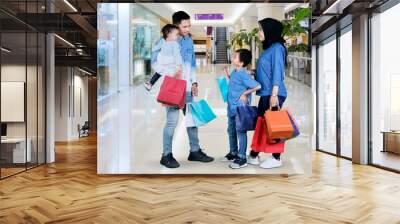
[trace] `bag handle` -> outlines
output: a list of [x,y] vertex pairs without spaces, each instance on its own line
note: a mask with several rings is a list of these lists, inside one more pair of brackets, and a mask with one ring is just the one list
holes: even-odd
[[[281,109],[279,105],[279,104],[276,106],[274,106],[278,108],[277,112],[278,111],[282,110]],[[272,111],[272,107],[271,104],[268,110]]]

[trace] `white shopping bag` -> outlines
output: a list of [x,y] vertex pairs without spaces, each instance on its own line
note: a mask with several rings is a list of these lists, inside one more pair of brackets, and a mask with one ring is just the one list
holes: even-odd
[[189,104],[186,104],[186,114],[184,118],[186,127],[196,127],[196,126],[193,119],[190,107],[189,108]]

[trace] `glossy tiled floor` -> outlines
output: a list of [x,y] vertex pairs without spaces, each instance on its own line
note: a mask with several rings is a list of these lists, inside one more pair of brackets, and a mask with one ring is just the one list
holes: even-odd
[[[156,102],[156,98],[161,80],[153,88],[151,92],[147,92],[142,85],[132,86],[125,89],[121,89],[119,93],[108,97],[99,102],[98,117],[98,173],[103,174],[240,174],[284,174],[311,173],[310,154],[313,129],[312,118],[313,97],[310,88],[296,81],[290,79],[286,80],[289,96],[285,104],[295,115],[301,125],[301,136],[288,142],[286,146],[286,151],[283,157],[283,167],[277,169],[267,170],[255,166],[251,166],[238,170],[233,170],[228,167],[228,163],[223,163],[218,160],[228,152],[226,107],[219,94],[215,79],[222,70],[223,65],[207,65],[204,61],[200,61],[197,73],[197,77],[200,87],[200,93],[198,99],[206,99],[217,115],[217,119],[207,125],[199,129],[200,146],[205,149],[206,153],[216,158],[214,162],[207,164],[186,161],[189,150],[188,140],[182,114],[174,136],[173,151],[174,155],[181,165],[179,169],[167,169],[159,164],[162,150],[162,132],[165,121],[165,110],[160,104]],[[251,141],[252,132],[248,132],[249,145]],[[256,96],[253,103],[256,104],[258,100]],[[267,155],[263,155],[261,159],[265,159]]]

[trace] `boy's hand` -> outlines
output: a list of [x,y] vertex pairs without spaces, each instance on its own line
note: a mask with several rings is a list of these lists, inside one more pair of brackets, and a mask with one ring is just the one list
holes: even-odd
[[243,102],[247,102],[248,99],[247,94],[242,94],[239,99],[239,100]]
[[193,83],[192,86],[191,90],[192,92],[193,97],[194,96],[198,96],[198,87],[197,83]]

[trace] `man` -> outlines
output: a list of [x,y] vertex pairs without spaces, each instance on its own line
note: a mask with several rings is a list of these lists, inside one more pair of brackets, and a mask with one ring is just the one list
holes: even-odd
[[[195,73],[196,64],[193,41],[190,34],[191,24],[190,17],[186,12],[178,11],[173,14],[172,18],[173,22],[179,29],[180,38],[178,40],[181,50],[181,54],[183,63],[182,68],[182,79],[186,80],[187,84],[186,97],[186,102],[189,103],[192,101],[192,96],[198,96],[198,86]],[[166,107],[167,120],[163,132],[163,154],[159,164],[161,164],[168,168],[178,168],[180,165],[173,156],[172,149],[173,136],[179,119],[179,108]],[[188,159],[189,161],[208,162],[212,162],[214,159],[204,153],[199,144],[198,133],[198,127],[187,127],[187,132],[190,144],[190,151]],[[152,58],[152,66],[156,61],[157,55],[159,47],[162,41],[159,41],[154,48]]]

